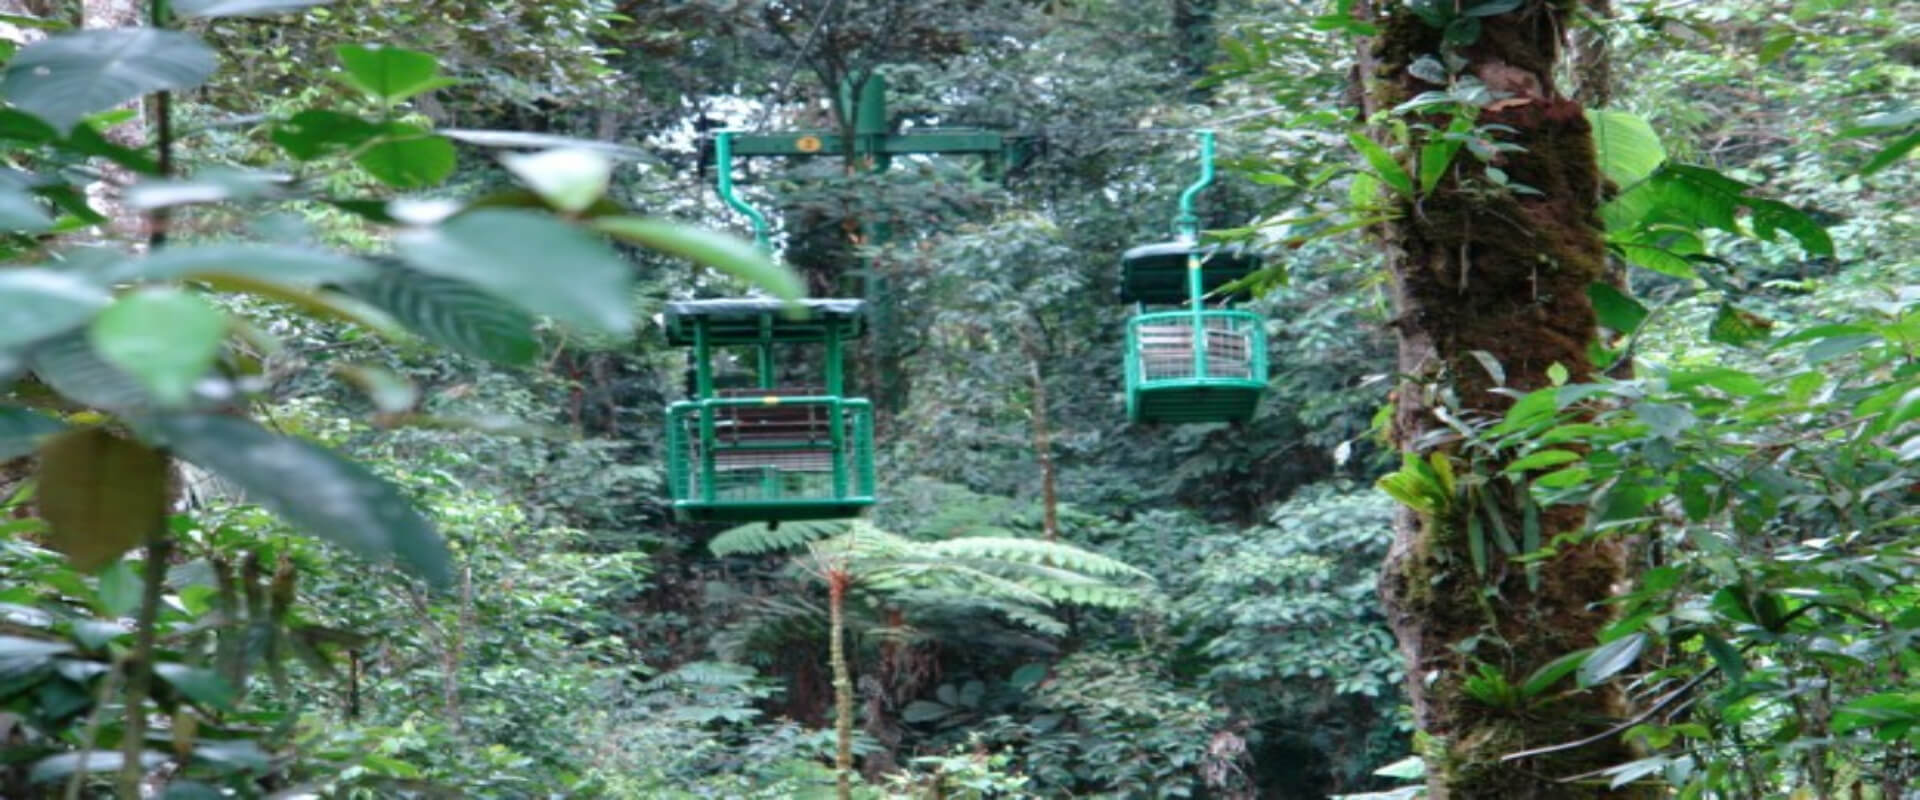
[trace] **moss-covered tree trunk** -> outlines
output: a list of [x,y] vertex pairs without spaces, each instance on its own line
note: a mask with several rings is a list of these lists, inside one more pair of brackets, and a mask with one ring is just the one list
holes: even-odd
[[[1512,191],[1491,179],[1484,164],[1463,149],[1431,192],[1394,193],[1394,218],[1378,226],[1396,292],[1400,371],[1411,378],[1397,389],[1393,431],[1397,444],[1409,453],[1458,447],[1428,433],[1443,425],[1434,410],[1444,405],[1466,419],[1497,419],[1511,404],[1474,352],[1490,353],[1503,367],[1507,387],[1528,391],[1548,386],[1551,365],[1560,364],[1575,382],[1594,376],[1587,349],[1597,330],[1586,287],[1604,277],[1606,258],[1597,212],[1603,189],[1584,109],[1554,85],[1563,41],[1572,26],[1571,2],[1527,0],[1511,11],[1462,22],[1451,36],[1400,1],[1372,0],[1356,3],[1355,13],[1378,31],[1362,44],[1355,75],[1367,114],[1381,114],[1424,92],[1445,89],[1433,69],[1450,70],[1455,86],[1478,80],[1495,94],[1476,122],[1509,127],[1498,139],[1525,149],[1499,155],[1493,166],[1539,194]],[[1621,578],[1624,555],[1615,543],[1571,545],[1541,565],[1536,590],[1518,565],[1494,564],[1485,579],[1476,574],[1467,546],[1466,503],[1428,517],[1403,508],[1383,574],[1382,591],[1391,624],[1408,661],[1410,693],[1418,725],[1425,734],[1432,800],[1639,797],[1635,790],[1608,790],[1604,779],[1565,780],[1634,758],[1617,738],[1509,762],[1503,755],[1576,740],[1604,730],[1622,718],[1622,697],[1611,687],[1570,694],[1524,708],[1498,708],[1462,692],[1463,679],[1485,663],[1518,684],[1535,669],[1566,653],[1593,645],[1610,616],[1603,601]],[[1375,126],[1375,139],[1398,153],[1417,190],[1420,172],[1413,156],[1427,140],[1418,124],[1399,142],[1391,124]],[[1582,528],[1583,509],[1561,505],[1540,511],[1541,542]],[[1426,3],[1454,20],[1483,1]],[[1415,114],[1404,121],[1446,127],[1451,114]]]

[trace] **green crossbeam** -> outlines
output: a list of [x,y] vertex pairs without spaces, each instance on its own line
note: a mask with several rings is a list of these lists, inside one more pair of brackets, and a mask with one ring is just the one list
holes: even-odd
[[[991,131],[954,131],[879,135],[855,135],[853,151],[856,155],[958,154],[1004,155],[1008,146],[1007,136]],[[773,134],[740,134],[733,138],[734,155],[741,156],[842,156],[846,151],[841,135],[822,131],[797,131]]]

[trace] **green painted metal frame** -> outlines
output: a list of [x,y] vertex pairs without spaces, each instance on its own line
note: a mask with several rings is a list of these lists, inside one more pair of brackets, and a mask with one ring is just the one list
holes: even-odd
[[[769,521],[855,517],[874,502],[873,411],[866,398],[845,398],[843,340],[865,332],[857,304],[797,320],[781,310],[759,308],[755,301],[690,302],[681,316],[669,305],[668,341],[692,346],[695,365],[694,398],[667,407],[668,493],[677,516],[694,521]],[[808,479],[821,471],[781,461],[778,453],[822,452],[821,441],[800,438],[721,442],[719,414],[729,408],[824,406],[827,410],[827,481],[824,492],[803,490],[798,497],[785,489],[786,478]],[[776,385],[774,344],[814,341],[825,345],[825,394],[784,397],[771,393]],[[756,386],[769,392],[761,397],[716,397],[712,366],[714,348],[746,345],[754,350]],[[770,252],[765,218],[733,192],[731,132],[722,132],[716,141],[717,189],[729,206],[751,218],[758,247]],[[744,462],[726,473],[760,473],[757,482],[734,482],[722,496],[720,455],[727,452],[764,454],[760,463]],[[840,301],[814,301],[813,310],[822,312]]]
[[[1135,422],[1181,421],[1233,421],[1247,418],[1266,388],[1269,376],[1265,322],[1258,313],[1234,310],[1182,311],[1137,314],[1129,320],[1125,340],[1125,362],[1126,400],[1129,419]],[[1168,377],[1147,376],[1140,332],[1145,327],[1167,325],[1193,324],[1200,333],[1192,339],[1192,372]],[[1214,338],[1207,333],[1224,331],[1244,336],[1247,356],[1244,374],[1214,374],[1208,355]],[[1184,404],[1191,406],[1198,413],[1190,414],[1155,410]]]
[[[874,503],[873,414],[868,400],[827,395],[766,398],[703,398],[672,403],[667,414],[668,488],[673,508],[680,517],[696,521],[735,521],[813,519],[853,516]],[[781,478],[815,475],[814,471],[786,473],[776,464],[761,466],[758,484],[733,482],[724,494],[720,455],[729,452],[771,453],[822,450],[819,442],[794,440],[722,444],[716,432],[716,419],[722,409],[772,406],[827,406],[831,435],[826,490],[792,494],[782,487]],[[699,446],[692,448],[688,428],[698,431]]]
[[[1206,309],[1206,280],[1198,238],[1199,220],[1193,206],[1196,196],[1213,182],[1216,139],[1213,130],[1196,131],[1199,142],[1200,175],[1180,194],[1174,223],[1180,242],[1187,246],[1186,263],[1187,306],[1185,310],[1147,313],[1141,305],[1128,323],[1125,348],[1126,402],[1130,420],[1137,422],[1198,422],[1243,420],[1251,416],[1268,380],[1265,322],[1253,312]],[[1191,368],[1186,374],[1168,377],[1147,376],[1140,333],[1145,326],[1188,325]],[[1217,375],[1210,369],[1211,331],[1244,335],[1247,358],[1245,374]],[[1210,323],[1226,323],[1212,328]]]

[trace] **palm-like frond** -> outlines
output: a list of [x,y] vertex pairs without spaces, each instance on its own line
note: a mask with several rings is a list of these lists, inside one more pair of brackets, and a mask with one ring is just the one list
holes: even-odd
[[825,520],[821,521],[794,521],[775,526],[765,523],[753,523],[732,528],[716,536],[709,544],[709,550],[716,556],[769,553],[796,548],[815,541],[841,535],[849,530],[848,522],[843,520]]

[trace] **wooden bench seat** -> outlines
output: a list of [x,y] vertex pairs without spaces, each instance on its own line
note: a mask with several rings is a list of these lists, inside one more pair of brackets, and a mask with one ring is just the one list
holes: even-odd
[[[825,472],[831,470],[834,456],[832,445],[833,436],[829,406],[821,403],[786,404],[770,403],[722,407],[715,410],[715,469],[729,471],[771,468],[791,472]],[[755,387],[722,389],[717,395],[727,398],[801,397],[824,395],[824,388],[809,386],[764,388]]]

